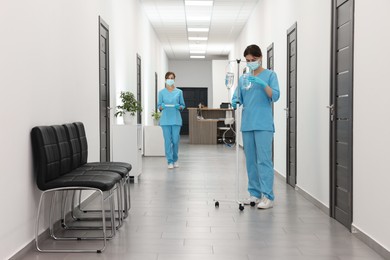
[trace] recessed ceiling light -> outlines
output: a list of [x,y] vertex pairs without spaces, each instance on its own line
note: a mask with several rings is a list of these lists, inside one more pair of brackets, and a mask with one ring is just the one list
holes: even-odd
[[192,50],[205,50],[207,46],[205,45],[207,44],[189,44],[189,49]]
[[188,6],[211,6],[213,5],[213,1],[185,1],[185,5]]
[[187,19],[187,21],[207,21],[211,20],[211,17],[209,16],[188,16]]
[[209,32],[209,28],[188,28],[188,32]]
[[197,59],[203,59],[206,57],[204,55],[200,56],[196,55],[198,56],[192,55],[191,54],[190,58]]
[[188,40],[201,41],[207,41],[208,39],[208,37],[188,37]]
[[190,50],[190,54],[205,54],[206,52],[207,51],[201,50]]

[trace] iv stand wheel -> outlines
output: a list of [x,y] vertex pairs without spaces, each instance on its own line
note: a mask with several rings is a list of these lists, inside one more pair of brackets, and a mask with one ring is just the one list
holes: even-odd
[[217,200],[215,203],[215,207],[218,208],[219,206],[219,202]]
[[251,203],[250,201],[250,206],[253,207],[257,204],[253,201]]
[[239,206],[239,210],[242,211],[244,210],[244,204],[240,203]]

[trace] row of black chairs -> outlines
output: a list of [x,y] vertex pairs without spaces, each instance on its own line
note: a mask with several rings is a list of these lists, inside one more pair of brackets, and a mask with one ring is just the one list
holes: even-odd
[[[60,125],[34,127],[31,132],[34,165],[37,186],[42,192],[39,203],[36,221],[35,238],[37,250],[41,252],[102,252],[106,247],[107,240],[115,236],[115,230],[121,226],[123,219],[127,217],[130,206],[130,181],[129,173],[132,168],[130,164],[121,162],[98,162],[88,163],[88,144],[83,123],[77,122]],[[101,248],[73,249],[44,249],[39,246],[39,239],[40,221],[42,209],[48,194],[52,195],[49,205],[49,228],[51,237],[56,240],[81,240],[98,239],[103,241]],[[62,230],[101,230],[101,235],[95,236],[78,235],[74,236],[56,234],[54,224],[54,213],[59,209]],[[82,191],[94,191],[96,195],[100,196],[100,208],[88,210],[81,208]],[[72,225],[76,223],[99,219],[98,225]],[[110,225],[106,225],[106,221],[110,221]],[[109,229],[111,234],[106,234]]]

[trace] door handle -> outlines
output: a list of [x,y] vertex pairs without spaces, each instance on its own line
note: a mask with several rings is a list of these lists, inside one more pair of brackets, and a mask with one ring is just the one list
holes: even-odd
[[288,119],[289,115],[289,108],[284,108],[284,109],[286,112],[286,116]]
[[326,106],[330,111],[330,120],[333,121],[334,119],[334,104],[330,104],[332,105]]

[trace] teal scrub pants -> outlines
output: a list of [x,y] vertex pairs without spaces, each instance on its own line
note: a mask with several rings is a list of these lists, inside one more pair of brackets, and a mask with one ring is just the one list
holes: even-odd
[[165,155],[167,159],[168,164],[172,164],[178,160],[178,153],[180,138],[180,132],[181,126],[177,125],[162,125],[163,134],[164,138],[165,148]]
[[273,132],[269,131],[242,131],[244,150],[246,158],[246,165],[248,177],[248,191],[250,195],[259,198],[263,195],[269,199],[274,200],[273,186],[274,182],[274,172],[272,160],[272,148]]

